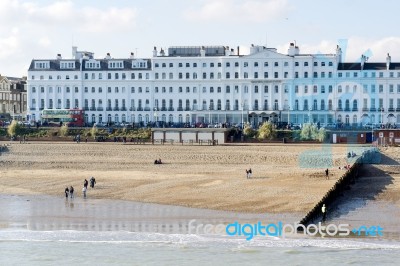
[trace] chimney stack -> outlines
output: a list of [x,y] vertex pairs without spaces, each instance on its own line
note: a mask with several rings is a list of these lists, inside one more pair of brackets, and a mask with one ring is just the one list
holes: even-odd
[[156,46],[154,46],[153,53],[153,57],[157,57],[157,50]]
[[111,59],[110,53],[107,53],[105,60],[106,59]]
[[57,58],[56,56],[57,60],[61,60],[62,58],[61,54],[57,54]]
[[389,53],[387,53],[386,64],[386,69],[389,70],[391,62],[391,55],[390,57]]
[[132,51],[130,54],[130,59],[134,59],[134,53]]

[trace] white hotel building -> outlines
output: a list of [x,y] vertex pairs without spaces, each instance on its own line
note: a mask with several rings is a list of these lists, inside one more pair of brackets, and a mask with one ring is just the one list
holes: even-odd
[[59,54],[56,59],[33,59],[28,72],[28,119],[36,121],[41,120],[41,110],[48,109],[80,108],[85,110],[85,118],[88,123],[97,122],[119,122],[134,123],[160,121],[179,123],[221,123],[225,122],[234,123],[249,122],[255,125],[263,121],[286,122],[300,124],[310,122],[324,124],[339,122],[345,125],[359,126],[368,123],[400,123],[400,63],[392,63],[389,54],[384,63],[369,63],[363,55],[359,62],[342,63],[342,52],[338,46],[334,54],[301,54],[297,46],[291,43],[287,54],[277,53],[276,49],[252,45],[248,55],[239,54],[239,48],[235,50],[225,46],[174,47],[168,48],[168,53],[154,49],[152,58],[136,58],[132,53],[129,58],[118,59],[112,58],[109,54],[103,59],[95,59],[93,53],[79,51],[73,46],[73,59],[62,59]]

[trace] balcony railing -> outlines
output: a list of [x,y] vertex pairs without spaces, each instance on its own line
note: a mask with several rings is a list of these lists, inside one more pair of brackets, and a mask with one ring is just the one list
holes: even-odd
[[143,111],[143,107],[139,107],[138,106],[137,111]]
[[350,110],[349,106],[348,108],[347,106],[344,111],[349,112]]
[[131,107],[130,106],[129,111],[136,111],[136,107]]
[[396,112],[400,112],[400,108],[398,108],[400,107],[396,108]]
[[358,108],[357,107],[353,107],[352,110],[353,112],[357,112],[358,110]]
[[119,111],[119,107],[115,107],[114,106],[113,111]]
[[169,111],[174,111],[174,108],[173,107],[169,107],[168,110]]
[[103,107],[99,107],[98,106],[97,111],[103,111],[105,109]]
[[112,107],[106,107],[106,111],[112,111]]
[[36,107],[31,107],[30,110],[32,111],[36,110]]
[[343,111],[343,108],[340,107],[335,110],[337,111]]
[[372,112],[376,112],[378,110],[374,107],[372,108],[370,108],[371,113]]
[[92,106],[91,108],[90,106],[90,111],[96,111],[96,107]]
[[151,111],[151,108],[150,107],[146,107],[145,106],[144,111]]
[[165,107],[161,107],[161,111],[167,111],[167,108]]
[[186,108],[185,106],[185,111],[190,111],[191,110],[189,106],[187,106]]
[[389,107],[388,110],[390,112],[394,112],[395,109],[393,107]]
[[183,107],[179,107],[178,106],[177,111],[183,111]]
[[127,111],[127,108],[125,107],[121,107],[121,111]]
[[369,108],[364,107],[363,109],[362,107],[362,111],[365,112],[369,111]]
[[384,112],[384,108],[381,107],[379,108],[378,109],[379,112]]
[[89,107],[87,106],[86,105],[83,109],[85,110],[83,111],[89,111]]

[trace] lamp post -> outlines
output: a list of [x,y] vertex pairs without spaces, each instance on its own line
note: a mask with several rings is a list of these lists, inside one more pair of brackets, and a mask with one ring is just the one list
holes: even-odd
[[157,127],[157,123],[158,117],[157,109],[155,106],[154,111],[154,116],[155,124]]

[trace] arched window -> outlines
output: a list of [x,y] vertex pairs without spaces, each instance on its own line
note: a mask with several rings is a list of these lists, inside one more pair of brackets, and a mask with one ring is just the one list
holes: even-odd
[[107,121],[109,123],[113,122],[112,121],[112,119],[111,114],[108,114]]
[[178,118],[178,122],[181,123],[183,123],[183,118],[182,114],[179,114]]
[[99,114],[99,118],[98,121],[99,123],[103,122],[102,114]]
[[321,100],[321,108],[320,106],[321,110],[325,110],[325,101],[323,100]]
[[317,110],[318,109],[317,102],[317,101],[316,98],[313,102],[313,110]]
[[350,119],[349,115],[346,115],[345,118],[345,124],[348,125],[350,124]]
[[118,114],[115,114],[114,121],[116,123],[120,122],[119,121],[119,117]]
[[304,100],[303,109],[304,111],[308,111],[309,107],[308,109],[308,100],[306,99]]
[[353,122],[352,120],[353,125],[356,125],[357,123],[357,115],[353,115]]
[[338,109],[341,110],[342,110],[342,101],[340,98],[338,101]]
[[173,116],[174,115],[170,114],[168,120],[171,124],[172,123],[175,122],[173,120]]
[[96,118],[95,115],[96,114],[92,114],[91,118],[91,122],[94,123],[96,122],[96,119],[94,118]]
[[122,122],[125,123],[126,121],[126,115],[124,114],[122,114]]

